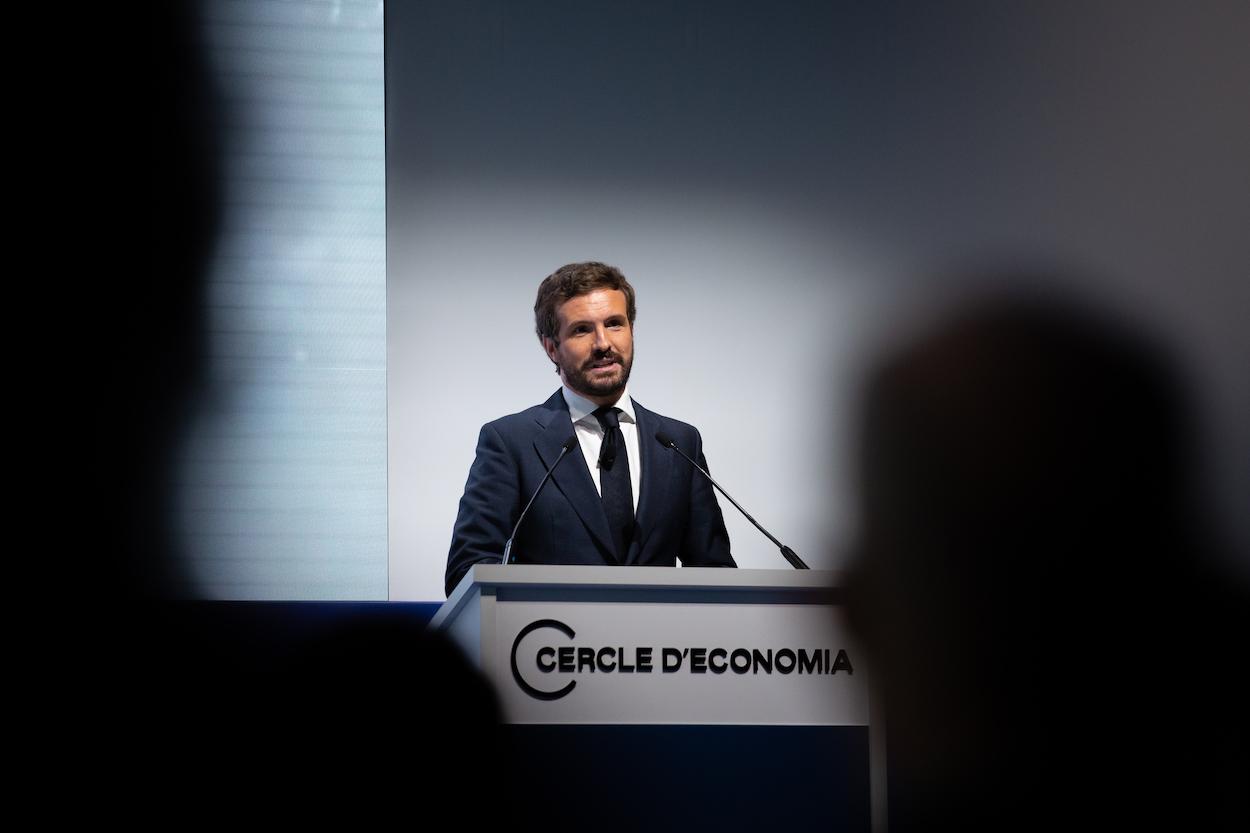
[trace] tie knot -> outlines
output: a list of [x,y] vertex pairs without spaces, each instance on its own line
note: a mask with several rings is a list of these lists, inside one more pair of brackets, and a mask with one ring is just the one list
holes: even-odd
[[594,411],[593,414],[605,432],[610,431],[619,427],[619,416],[621,409],[615,407],[603,406]]

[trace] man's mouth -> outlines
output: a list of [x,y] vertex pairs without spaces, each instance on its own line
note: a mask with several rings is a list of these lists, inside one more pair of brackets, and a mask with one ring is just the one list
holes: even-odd
[[589,369],[601,369],[619,365],[620,363],[618,358],[610,357],[609,358],[597,359],[589,363]]

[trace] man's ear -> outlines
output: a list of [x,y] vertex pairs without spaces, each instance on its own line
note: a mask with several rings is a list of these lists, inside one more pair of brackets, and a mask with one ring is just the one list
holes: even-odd
[[558,366],[558,362],[556,357],[559,343],[547,336],[540,336],[540,341],[546,353],[551,361]]

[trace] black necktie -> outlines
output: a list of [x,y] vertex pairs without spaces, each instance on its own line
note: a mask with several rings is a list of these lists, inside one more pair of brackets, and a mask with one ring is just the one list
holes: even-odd
[[599,460],[600,488],[602,500],[617,551],[617,561],[624,565],[632,541],[635,522],[628,454],[619,421],[620,408],[601,407],[593,412],[604,433]]

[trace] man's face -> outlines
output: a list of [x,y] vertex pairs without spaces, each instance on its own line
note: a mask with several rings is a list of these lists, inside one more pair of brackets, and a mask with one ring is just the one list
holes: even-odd
[[624,389],[632,367],[633,355],[632,328],[628,320],[626,299],[622,290],[598,289],[564,302],[556,309],[558,341],[543,337],[543,344],[549,357],[558,367],[562,381],[571,389],[599,405],[614,404]]

